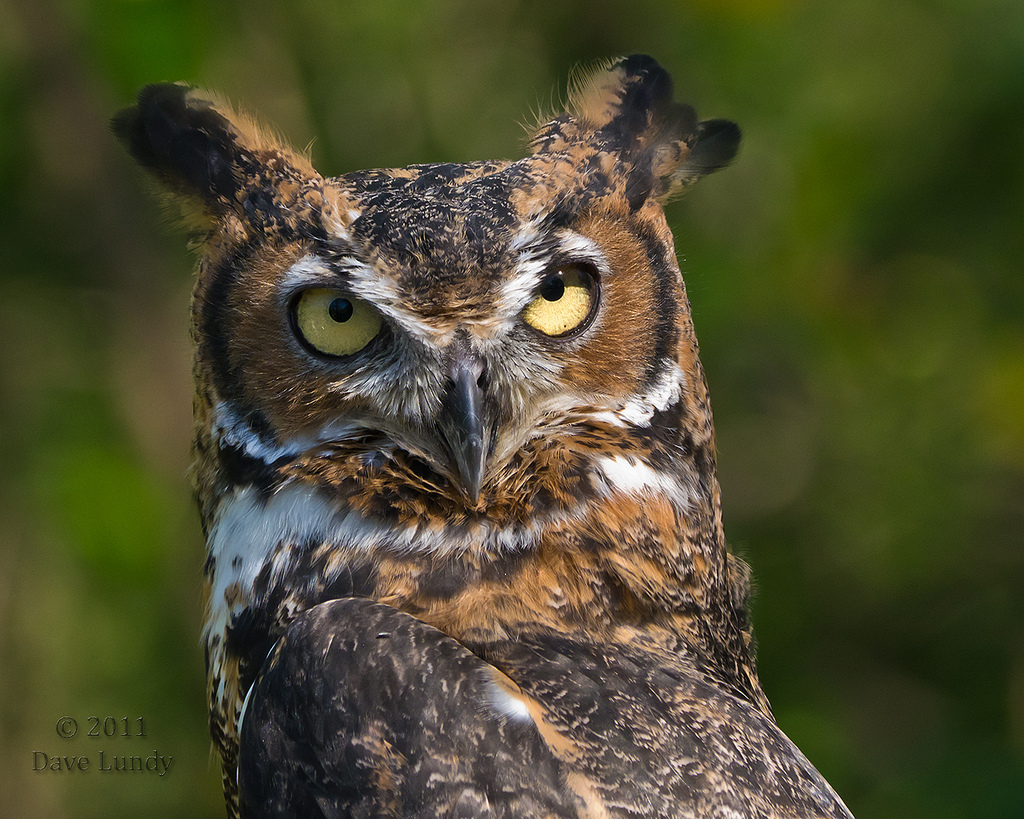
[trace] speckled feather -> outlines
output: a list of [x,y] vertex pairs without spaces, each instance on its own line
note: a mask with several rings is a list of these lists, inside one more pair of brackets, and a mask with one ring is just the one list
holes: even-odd
[[[306,159],[205,94],[177,85],[149,86],[113,126],[137,160],[157,177],[204,242],[192,308],[196,356],[194,480],[208,548],[206,646],[212,735],[223,764],[226,799],[231,816],[554,817],[697,816],[848,817],[838,797],[776,726],[756,674],[747,608],[749,569],[727,551],[722,528],[711,413],[684,286],[661,203],[733,158],[740,131],[724,120],[698,122],[692,108],[673,102],[671,78],[652,59],[634,55],[581,82],[565,113],[538,128],[528,157],[516,161],[426,165],[322,178]],[[362,348],[338,358],[317,354],[296,324],[295,303],[312,288],[328,288],[370,307],[381,327]],[[568,333],[549,336],[527,324],[527,311],[555,270],[582,269],[591,284],[589,313]],[[467,429],[483,439],[467,450]]]

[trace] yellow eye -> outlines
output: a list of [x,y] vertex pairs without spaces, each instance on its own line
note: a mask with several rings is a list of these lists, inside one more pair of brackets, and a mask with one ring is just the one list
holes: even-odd
[[379,314],[365,302],[334,289],[314,288],[302,292],[294,304],[293,311],[294,323],[303,340],[317,352],[330,356],[344,356],[354,354],[366,346],[380,331],[382,320]]
[[527,324],[548,336],[555,337],[565,336],[582,327],[594,314],[597,301],[597,280],[586,268],[576,265],[565,265],[559,267],[542,281],[538,294],[527,306],[522,315]]

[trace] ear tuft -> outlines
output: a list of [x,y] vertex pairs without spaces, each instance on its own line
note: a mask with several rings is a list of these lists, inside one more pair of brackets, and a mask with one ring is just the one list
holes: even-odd
[[740,138],[738,126],[723,120],[710,120],[699,124],[693,107],[673,101],[673,83],[669,74],[651,56],[633,55],[614,62],[574,85],[566,114],[553,120],[539,130],[533,141],[534,152],[564,151],[574,144],[614,156],[618,174],[625,180],[624,193],[632,209],[640,208],[651,197],[662,201],[690,186],[702,176],[724,167],[736,154]]
[[736,124],[727,120],[715,119],[701,122],[697,129],[695,142],[679,168],[678,175],[684,187],[696,181],[703,176],[721,169],[731,163],[737,154],[741,139],[741,131]]
[[640,133],[649,126],[651,114],[671,105],[673,85],[670,75],[651,57],[644,55],[633,55],[602,66],[580,79],[575,79],[572,85],[567,110],[583,131],[598,131],[610,126],[626,135]]
[[140,165],[152,172],[166,185],[177,193],[199,195],[211,206],[215,201],[233,199],[239,185],[231,168],[237,164],[237,132],[226,117],[215,109],[213,103],[193,98],[194,90],[184,85],[172,84],[147,85],[139,94],[137,106],[120,111],[111,122],[112,129]]
[[206,94],[182,84],[157,84],[143,88],[134,107],[119,112],[111,122],[112,130],[137,162],[154,175],[180,207],[188,225],[205,230],[216,220],[234,214],[245,219],[253,213],[252,201],[264,202],[282,198],[282,188],[294,188],[293,184],[318,177],[307,159],[261,129],[250,119],[236,113],[227,105]]
[[645,55],[633,55],[619,61],[616,68],[621,77],[621,86],[618,122],[625,135],[638,136],[660,118],[676,113],[671,110],[673,94],[673,83],[669,74],[652,58]]

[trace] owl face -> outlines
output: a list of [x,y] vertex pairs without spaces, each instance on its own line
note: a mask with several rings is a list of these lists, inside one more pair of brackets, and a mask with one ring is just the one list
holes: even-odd
[[511,457],[533,439],[589,417],[607,423],[654,414],[678,398],[684,376],[674,360],[682,286],[671,254],[655,234],[644,237],[645,221],[601,206],[552,220],[535,201],[523,215],[513,213],[509,200],[541,162],[527,160],[498,169],[424,169],[445,179],[425,189],[433,208],[409,207],[424,193],[408,189],[418,181],[377,175],[330,181],[324,194],[362,204],[348,225],[332,225],[324,240],[283,241],[262,246],[239,267],[236,258],[200,285],[196,325],[211,330],[200,337],[200,366],[208,367],[216,393],[213,423],[216,434],[267,462],[321,446],[376,439],[381,458],[404,459],[411,468],[426,470],[451,502],[484,508]]
[[140,98],[140,116],[123,118],[117,126],[138,159],[162,177],[207,235],[194,304],[199,392],[199,450],[234,454],[198,461],[201,507],[207,517],[224,485],[239,482],[230,464],[241,459],[243,473],[319,449],[329,459],[358,448],[367,464],[388,462],[404,483],[414,476],[443,508],[484,513],[508,480],[519,485],[509,462],[523,449],[588,421],[617,427],[643,426],[701,386],[684,289],[660,203],[666,196],[730,160],[739,136],[731,122],[696,122],[692,109],[671,102],[671,82],[649,58],[628,58],[581,87],[570,112],[538,129],[530,157],[514,162],[430,165],[323,178],[299,155],[265,137],[247,122],[182,86],[151,87]]

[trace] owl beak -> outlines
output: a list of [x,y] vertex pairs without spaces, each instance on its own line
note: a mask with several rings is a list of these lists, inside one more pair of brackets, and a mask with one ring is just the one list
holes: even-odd
[[483,393],[480,383],[484,365],[466,350],[457,349],[450,366],[450,385],[444,399],[440,425],[441,431],[458,471],[465,492],[474,504],[479,500],[486,460],[487,450],[483,412]]

